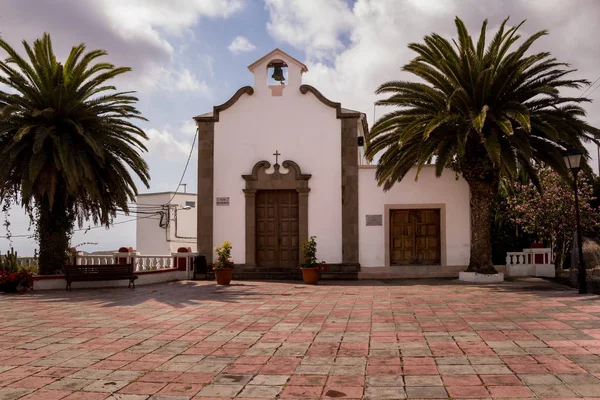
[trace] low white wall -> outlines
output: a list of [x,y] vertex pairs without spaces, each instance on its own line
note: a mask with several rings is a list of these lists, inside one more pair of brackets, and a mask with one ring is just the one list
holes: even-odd
[[[139,277],[135,282],[136,286],[188,279],[186,271],[178,271],[175,269],[169,269],[168,271],[150,272],[135,274]],[[79,282],[72,282],[72,289],[96,288],[115,287],[128,287],[129,281],[127,280],[119,280],[115,281],[101,281]],[[56,278],[35,280],[33,290],[55,290],[60,289],[65,290],[66,286],[66,282],[63,276],[57,276]]]
[[[446,170],[440,178],[435,177],[435,166],[426,166],[422,169],[419,179],[415,182],[416,168],[412,168],[403,181],[397,183],[387,192],[377,185],[374,166],[360,166],[359,173],[359,254],[361,268],[364,272],[370,267],[389,267],[386,263],[386,235],[390,235],[386,224],[386,206],[394,208],[410,207],[418,205],[425,209],[429,205],[444,205],[445,211],[442,216],[441,227],[442,244],[446,250],[446,266],[468,266],[470,249],[470,193],[468,185],[461,177],[457,180],[454,171]],[[366,215],[381,214],[384,222],[382,226],[366,226]]]

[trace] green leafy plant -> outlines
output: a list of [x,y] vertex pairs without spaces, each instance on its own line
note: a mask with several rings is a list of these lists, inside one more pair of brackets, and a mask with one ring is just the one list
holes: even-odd
[[589,84],[587,80],[570,78],[573,71],[568,65],[553,58],[549,52],[529,52],[535,42],[548,33],[542,30],[523,40],[518,32],[523,23],[510,27],[506,19],[489,41],[486,37],[488,27],[487,20],[483,22],[478,39],[474,40],[462,20],[456,17],[457,37],[454,41],[434,33],[425,37],[422,43],[413,43],[408,46],[417,56],[401,69],[413,75],[414,81],[392,81],[383,83],[376,92],[384,97],[376,104],[396,108],[381,117],[373,126],[366,138],[366,158],[378,161],[376,176],[379,185],[388,190],[415,168],[417,176],[426,164],[434,162],[437,177],[449,169],[457,173],[470,185],[471,237],[469,271],[487,274],[496,273],[492,260],[492,213],[499,194],[499,184],[502,176],[514,180],[523,169],[535,185],[540,186],[535,166],[543,165],[570,179],[562,154],[565,148],[574,147],[583,152],[583,168],[588,169],[589,152],[583,144],[600,140],[600,131],[587,122],[582,104],[590,102],[590,98],[563,96],[562,90],[578,89]]
[[217,258],[213,265],[213,269],[219,269],[234,268],[234,263],[231,259],[231,252],[232,246],[230,241],[224,241],[221,246],[216,247],[215,252],[216,250]]
[[307,241],[303,242],[302,246],[304,261],[301,265],[301,268],[318,268],[320,272],[327,270],[328,266],[326,265],[325,261],[318,261],[317,256],[317,244],[315,236],[311,236]]
[[18,262],[18,253],[12,249],[4,256],[0,254],[0,291],[9,292],[16,292],[19,288],[28,289],[33,287],[33,272],[27,270],[27,269],[19,267]]
[[0,270],[2,270],[11,273],[19,271],[18,260],[18,255],[16,251],[12,248],[3,257],[0,252]]
[[24,52],[20,53],[0,37],[0,48],[3,54],[0,60],[0,130],[0,204],[20,204],[35,224],[35,237],[39,242],[39,267],[42,274],[52,274],[68,262],[67,251],[76,221],[81,228],[86,221],[110,227],[118,211],[128,212],[130,202],[134,202],[138,192],[136,181],[149,187],[148,167],[142,156],[148,135],[133,122],[144,119],[136,107],[137,99],[131,92],[118,92],[112,82],[114,78],[130,71],[128,67],[118,67],[98,59],[108,55],[104,50],[87,51],[84,44],[75,45],[62,63],[54,52],[50,35],[45,34],[31,45],[23,40]]

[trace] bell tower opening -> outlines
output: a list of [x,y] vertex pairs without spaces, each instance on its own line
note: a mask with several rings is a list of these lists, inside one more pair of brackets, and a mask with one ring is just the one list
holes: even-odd
[[302,74],[308,70],[306,66],[300,62],[279,49],[275,49],[247,67],[254,76],[254,90],[259,94],[264,92],[269,93],[273,96],[282,96],[285,88],[290,87],[294,89],[299,88],[302,84]]
[[267,64],[267,83],[271,91],[272,96],[283,96],[283,89],[285,88],[288,77],[288,66],[284,61],[280,60],[273,60]]
[[268,74],[268,86],[275,85],[285,85],[288,78],[288,67],[286,63],[280,60],[274,60],[269,63],[267,67],[268,71],[267,76]]

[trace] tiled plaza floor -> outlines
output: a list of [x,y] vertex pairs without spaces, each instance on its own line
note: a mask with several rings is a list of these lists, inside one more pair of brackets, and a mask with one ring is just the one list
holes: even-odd
[[312,287],[297,283],[234,282],[231,287],[218,287],[212,282],[180,282],[127,289],[117,289],[32,292],[22,295],[0,295],[0,400],[16,399],[73,400],[77,399],[170,400],[197,398],[307,399],[498,398],[600,398],[600,296],[579,296],[574,291],[539,280],[530,280],[491,286],[470,286],[451,281],[415,281],[329,282]]

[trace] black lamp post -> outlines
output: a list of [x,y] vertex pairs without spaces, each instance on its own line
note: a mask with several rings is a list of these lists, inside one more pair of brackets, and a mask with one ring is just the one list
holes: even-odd
[[579,294],[588,294],[585,264],[583,259],[582,240],[582,236],[580,216],[579,206],[577,177],[580,170],[581,159],[582,157],[582,152],[575,148],[574,148],[567,151],[564,157],[566,165],[573,173],[573,177],[575,197],[575,205],[577,229],[577,244],[579,257],[578,258],[578,272]]

